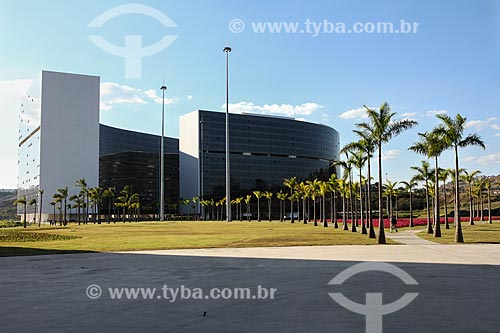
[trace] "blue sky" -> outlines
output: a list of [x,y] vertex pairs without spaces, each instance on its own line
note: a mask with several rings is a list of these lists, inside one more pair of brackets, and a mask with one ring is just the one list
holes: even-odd
[[[151,133],[160,133],[159,87],[164,79],[168,88],[166,135],[178,136],[178,116],[196,109],[222,110],[225,97],[225,58],[222,49],[227,43],[234,49],[230,56],[230,102],[232,110],[287,115],[332,126],[340,131],[342,144],[353,140],[352,128],[364,115],[358,110],[364,104],[376,107],[386,100],[400,116],[418,120],[420,124],[417,129],[406,132],[385,147],[384,173],[394,180],[409,179],[411,165],[419,164],[423,157],[407,151],[419,132],[429,130],[437,124],[435,112],[460,113],[468,118],[468,131],[479,133],[487,143],[487,149],[468,148],[462,152],[464,168],[482,170],[485,175],[500,174],[500,119],[498,107],[500,100],[500,5],[497,1],[291,1],[142,1],[137,3],[155,8],[175,22],[176,27],[166,28],[151,16],[132,14],[115,17],[99,28],[87,27],[92,20],[109,9],[131,3],[126,1],[0,1],[0,110],[2,117],[0,128],[2,172],[0,176],[0,188],[14,188],[16,184],[16,154],[17,114],[20,97],[41,69],[97,75],[101,76],[101,123]],[[419,23],[416,33],[403,34],[351,33],[321,33],[316,36],[306,33],[256,33],[252,28],[256,22],[297,22],[302,30],[306,19],[320,24],[325,20],[350,27],[357,22],[391,22],[398,27],[400,20]],[[105,52],[90,41],[88,36],[98,34],[114,45],[123,45],[125,35],[141,35],[143,46],[153,44],[166,35],[176,35],[177,39],[164,50],[142,60],[141,78],[125,78],[123,59]],[[232,33],[228,24],[235,19],[243,20],[246,28],[240,33]],[[442,155],[442,167],[452,167],[451,153]]]

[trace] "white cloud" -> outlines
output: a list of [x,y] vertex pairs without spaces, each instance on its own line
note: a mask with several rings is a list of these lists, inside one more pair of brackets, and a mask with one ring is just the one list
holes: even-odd
[[193,97],[192,95],[188,95],[187,97],[188,101],[191,101]]
[[473,128],[477,130],[483,129],[484,128],[489,127],[493,129],[498,130],[500,129],[500,125],[493,123],[498,119],[494,117],[491,117],[484,120],[473,120],[467,121],[466,125],[465,123],[465,128]]
[[500,163],[500,153],[496,153],[494,154],[485,155],[481,156],[477,157],[478,156],[464,158],[465,163],[466,162],[474,162],[485,166],[490,165],[494,163]]
[[[257,105],[251,102],[242,101],[238,103],[229,105],[229,109],[231,113],[250,113],[265,114],[284,115],[290,117],[298,115],[310,115],[314,112],[324,107],[316,103],[312,103],[310,102],[299,105],[283,104],[273,104]],[[220,107],[225,108],[225,103]]]
[[0,81],[0,96],[2,101],[8,98],[16,99],[16,103],[19,102],[20,104],[20,99],[26,92],[32,84],[34,80],[28,79],[17,79],[15,80],[6,80]]
[[[157,91],[153,89],[144,90],[112,82],[103,82],[100,86],[101,101],[100,102],[100,110],[107,111],[112,109],[114,105],[131,105],[138,104],[142,105],[149,104],[151,101],[158,104],[162,104],[162,97],[158,96]],[[170,104],[174,102],[174,99],[170,98],[165,98],[165,104]]]
[[353,119],[368,118],[368,115],[365,108],[363,107],[359,107],[361,108],[352,109],[344,112],[339,115],[339,118],[344,119]]
[[405,118],[410,118],[417,117],[419,113],[417,112],[408,112],[400,114],[400,117]]
[[392,160],[396,158],[400,155],[401,152],[398,150],[387,150],[382,153],[382,160]]
[[500,133],[496,133],[495,135],[496,137],[500,137]]
[[430,110],[426,112],[426,115],[430,117],[431,117],[435,116],[439,114],[446,114],[447,112],[447,111],[442,109],[440,110]]
[[154,102],[158,104],[162,104],[162,97],[158,96],[156,90],[154,89],[149,89],[144,92],[147,97],[151,98]]

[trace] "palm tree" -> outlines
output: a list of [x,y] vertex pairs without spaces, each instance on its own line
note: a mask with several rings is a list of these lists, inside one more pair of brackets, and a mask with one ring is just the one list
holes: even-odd
[[[78,217],[79,219],[79,205],[80,207],[79,199],[78,195],[72,195],[67,199],[75,204],[73,208],[77,208]],[[70,212],[70,221],[71,219],[71,210]]]
[[389,104],[385,102],[380,106],[378,111],[364,106],[367,112],[369,120],[371,124],[362,123],[358,125],[360,129],[369,133],[375,144],[378,149],[378,194],[379,216],[379,229],[378,244],[386,244],[384,228],[382,206],[382,145],[400,134],[404,131],[417,125],[418,123],[412,120],[392,120],[396,113],[391,111]]
[[88,194],[89,196],[88,187],[88,186],[85,179],[83,178],[76,180],[76,182],[75,187],[80,188],[80,192],[79,195],[83,197],[85,200],[84,209],[85,207],[85,213],[84,224],[86,224],[88,220],[88,215],[89,199]]
[[36,222],[37,208],[37,202],[36,198],[32,198],[29,202],[28,205],[33,206],[34,204],[34,217],[35,221],[33,222]]
[[252,196],[251,195],[247,195],[243,200],[245,202],[246,208],[247,220],[250,221],[251,221],[251,209],[250,204]]
[[[192,206],[191,204],[191,208],[193,208],[193,216],[196,216],[193,218],[197,219],[196,215],[196,208],[200,202],[200,197],[195,195],[191,200]],[[201,209],[200,207],[200,211],[201,213]]]
[[326,194],[329,190],[329,187],[326,181],[319,181],[319,195],[320,194],[322,199],[321,220],[323,224],[323,227],[328,227],[328,225],[326,217]]
[[367,189],[367,217],[369,228],[368,233],[370,238],[376,238],[375,229],[374,231],[373,222],[371,202],[372,195],[371,194],[371,159],[374,155],[376,147],[375,141],[372,135],[374,129],[368,123],[364,123],[355,125],[360,129],[352,130],[361,138],[357,142],[353,142],[346,145],[349,150],[355,150],[363,152],[366,157],[367,169],[367,181],[366,185]]
[[65,188],[58,188],[56,191],[58,194],[61,200],[61,204],[64,204],[64,221],[66,224],[67,220],[67,205],[68,191],[68,187],[63,187]]
[[426,201],[427,221],[427,233],[432,234],[433,230],[430,217],[430,213],[429,192],[429,182],[431,178],[433,172],[430,168],[430,164],[426,161],[422,161],[420,166],[414,166],[410,168],[418,173],[413,177],[414,180],[419,181],[423,181],[425,184]]
[[97,223],[100,224],[101,224],[101,206],[103,197],[104,189],[98,186],[93,188],[94,190],[94,202],[95,204],[94,215],[98,216],[97,217]]
[[268,200],[268,217],[270,223],[271,221],[271,209],[273,193],[269,191],[265,191],[264,193],[264,197]]
[[181,198],[179,201],[181,204],[189,208],[187,210],[187,219],[189,220],[190,218],[189,205],[191,201],[190,199],[185,199]]
[[488,209],[488,223],[491,224],[492,224],[491,204],[491,191],[492,183],[491,178],[487,177],[484,182],[484,186],[487,191]]
[[[52,197],[54,202],[57,204],[60,204],[59,211],[59,224],[62,225],[62,211],[63,213],[62,207],[63,199],[61,195],[61,193],[55,192]],[[54,218],[55,220],[55,217]]]
[[472,171],[474,172],[469,173],[465,170],[462,176],[461,175],[462,180],[468,184],[469,202],[469,208],[470,212],[469,223],[470,225],[474,225],[473,208],[473,203],[472,190],[474,178],[481,173],[479,170]]
[[363,180],[362,169],[367,161],[368,159],[364,152],[360,150],[361,151],[357,151],[351,155],[351,159],[353,164],[359,171],[359,181],[360,187],[359,185],[360,215],[362,227],[362,234],[367,234],[367,232],[363,216],[363,193],[362,188]]
[[347,183],[345,178],[338,180],[338,185],[340,194],[342,198],[342,217],[343,229],[344,231],[348,230],[346,215],[346,197],[348,196],[348,192]]
[[[346,190],[348,190],[348,194],[351,216],[351,231],[356,233],[356,227],[354,221],[353,197],[352,192],[352,162],[353,162],[349,157],[350,151],[345,147],[340,151],[345,154],[346,160],[344,161],[335,161],[332,166],[341,166],[344,170],[343,176],[347,181],[343,184],[346,186]],[[347,230],[345,225],[343,230]]]
[[[54,224],[55,222],[55,217],[56,213],[55,211],[57,202],[54,200],[49,203],[53,208],[53,214]],[[52,222],[51,223],[52,225]]]
[[254,196],[257,198],[257,221],[260,222],[261,222],[260,213],[260,198],[262,198],[263,197],[265,193],[261,191],[253,191]]
[[280,200],[280,222],[283,222],[284,209],[284,205],[285,201],[287,198],[288,194],[287,193],[283,193],[280,189],[280,192],[276,193],[276,197]]
[[483,191],[484,193],[485,182],[486,178],[481,178],[477,180],[477,188],[479,200],[478,204],[480,208],[480,221],[484,221],[484,198]]
[[241,205],[244,198],[243,197],[239,197],[234,199],[236,206],[237,211],[240,223],[242,220],[242,210]]
[[319,194],[319,183],[317,179],[313,179],[315,180],[310,180],[306,181],[308,189],[308,195],[313,201],[313,218],[314,226],[317,226],[316,213],[316,199]]
[[[285,178],[283,183],[286,187],[290,188],[290,199],[293,195],[293,192],[297,184],[297,180],[296,177],[291,177],[293,178],[286,179]],[[290,200],[291,221],[291,223],[294,223],[294,217],[293,200]]]
[[303,210],[303,224],[307,224],[306,209],[306,200],[309,200],[310,192],[308,185],[303,182],[301,182],[296,185],[297,190],[300,194],[302,196]]
[[445,229],[450,229],[448,218],[448,209],[447,194],[446,183],[448,178],[452,173],[453,175],[453,170],[451,169],[440,169],[440,179],[443,183],[443,191],[444,199],[443,197],[444,202],[445,218]]
[[[132,218],[131,216],[133,213],[135,222],[139,221],[138,220],[138,211],[140,207],[140,197],[138,193],[132,193],[129,197],[127,205],[129,209],[129,221],[130,223]],[[132,210],[133,208],[134,212],[132,213],[131,209]]]
[[27,227],[26,220],[27,201],[27,199],[25,195],[24,195],[15,200],[14,205],[23,205],[23,227],[25,228]]
[[120,192],[120,196],[116,199],[115,206],[122,208],[122,222],[125,223],[126,215],[126,209],[129,208],[129,200],[133,193],[132,186],[128,185],[125,185],[123,189]]
[[114,207],[115,188],[113,187],[109,187],[103,190],[103,198],[107,198],[108,202],[108,206],[107,223],[109,224],[111,219],[112,209],[113,205]]
[[439,186],[440,172],[438,162],[438,158],[447,147],[443,137],[442,132],[436,130],[431,132],[419,133],[420,141],[409,147],[409,150],[422,154],[429,158],[434,157],[435,162],[434,173],[434,201],[435,207],[434,209],[435,213],[434,220],[435,222],[434,237],[441,237],[440,218]]
[[388,199],[388,206],[387,208],[389,219],[394,215],[393,208],[393,197],[397,197],[397,192],[396,187],[398,183],[399,182],[392,182],[388,179],[387,182],[385,186],[384,187],[384,194]]
[[443,122],[437,129],[443,136],[448,149],[449,148],[454,149],[455,161],[455,224],[456,228],[455,237],[455,242],[464,242],[460,219],[460,205],[459,182],[459,161],[458,148],[464,148],[470,146],[479,146],[485,150],[485,145],[481,138],[476,134],[469,134],[464,137],[465,124],[467,119],[458,114],[453,118],[445,114],[440,114],[436,116]]
[[329,187],[329,192],[331,193],[330,197],[331,203],[330,207],[331,209],[331,220],[334,226],[334,228],[338,228],[337,218],[336,197],[336,193],[339,189],[337,176],[334,172],[332,175],[331,173],[329,180],[328,179],[327,184]]
[[413,202],[412,204],[413,198],[413,188],[417,185],[417,181],[415,180],[415,176],[408,181],[409,182],[403,181],[401,182],[406,188],[408,190],[409,194],[409,208],[410,212],[409,223],[409,227],[414,227],[413,216]]

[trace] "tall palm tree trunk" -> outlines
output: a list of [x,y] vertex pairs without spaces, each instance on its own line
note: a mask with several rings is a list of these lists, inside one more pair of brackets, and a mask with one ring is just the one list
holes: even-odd
[[260,200],[261,199],[257,198],[258,203],[257,207],[258,213],[258,222],[261,222],[260,211]]
[[447,202],[446,185],[446,180],[443,188],[444,200],[445,219],[445,229],[450,229],[448,218],[448,207]]
[[326,212],[325,203],[325,194],[323,194],[322,197],[322,213],[323,225],[324,227],[328,227],[327,220],[325,216]]
[[351,230],[352,232],[356,232],[357,231],[356,226],[354,214],[354,202],[355,200],[353,199],[352,186],[353,184],[352,179],[352,175],[350,171],[349,174],[350,182],[349,186],[350,198],[349,197],[350,202],[351,218]]
[[378,140],[378,198],[379,220],[379,227],[378,244],[386,244],[384,225],[383,217],[382,194],[382,142]]
[[412,203],[413,199],[412,190],[410,186],[409,199],[409,206],[410,212],[409,223],[409,227],[414,227],[413,214],[413,205]]
[[271,221],[271,199],[269,199],[268,202],[268,219],[270,223]]
[[483,221],[484,221],[484,198],[482,189],[481,187],[480,196],[480,220]]
[[455,144],[454,148],[455,156],[455,215],[454,213],[455,221],[455,242],[460,243],[464,242],[460,218],[460,207],[459,184],[459,165],[458,148]]
[[317,226],[318,225],[316,219],[316,199],[314,196],[313,201],[313,214],[314,226]]
[[428,182],[427,178],[425,182],[426,186],[426,190],[425,188],[426,196],[426,204],[427,222],[427,232],[428,234],[432,234],[433,232],[432,224],[430,216],[430,206],[429,193],[428,186]]
[[469,223],[470,225],[474,225],[475,224],[474,222],[473,209],[473,205],[472,188],[472,183],[469,183],[469,206],[470,210],[469,219]]
[[362,187],[363,189],[362,183],[362,179],[361,168],[360,171],[359,175],[360,185],[360,213],[361,223],[362,227],[361,234],[367,234],[367,231],[364,219],[363,212],[363,194]]
[[306,197],[304,197],[302,201],[303,218],[303,224],[307,224],[306,213]]
[[491,224],[492,224],[492,220],[491,207],[491,199],[490,188],[488,188],[487,191],[488,208],[488,223]]
[[439,171],[438,162],[438,158],[436,155],[435,160],[435,222],[434,237],[441,237],[440,218],[440,210],[439,189]]
[[342,217],[343,229],[344,231],[348,230],[346,215],[346,203],[345,192],[344,195],[342,197]]
[[371,198],[372,200],[371,187],[371,166],[370,157],[368,157],[367,162],[367,172],[368,170],[367,178],[368,176],[367,182],[368,192],[367,190],[368,200],[368,208],[369,238],[376,238],[375,230],[373,224],[373,218],[372,205]]

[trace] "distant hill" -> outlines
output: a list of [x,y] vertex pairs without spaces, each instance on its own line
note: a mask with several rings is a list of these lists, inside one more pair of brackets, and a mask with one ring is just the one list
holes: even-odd
[[0,189],[0,220],[7,219],[12,219],[16,217],[16,208],[13,204],[17,197],[17,190],[13,189]]

